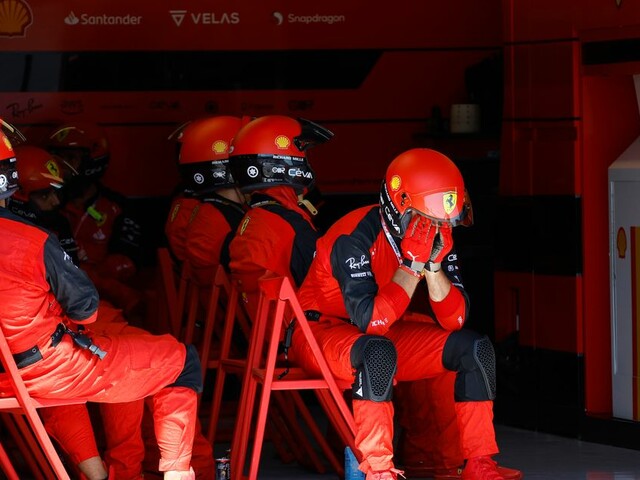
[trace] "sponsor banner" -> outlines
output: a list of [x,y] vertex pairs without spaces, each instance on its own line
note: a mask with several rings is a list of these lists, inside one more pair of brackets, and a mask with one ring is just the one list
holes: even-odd
[[62,1],[40,0],[0,0],[0,48],[7,50],[73,51],[78,50],[223,50],[245,49],[391,48],[494,46],[501,44],[501,13],[499,0],[483,1],[483,8],[478,8],[473,0],[459,0],[451,2],[419,2],[403,0],[376,7],[363,0],[329,0],[320,3],[231,0],[211,2],[207,0],[136,2],[125,0]]

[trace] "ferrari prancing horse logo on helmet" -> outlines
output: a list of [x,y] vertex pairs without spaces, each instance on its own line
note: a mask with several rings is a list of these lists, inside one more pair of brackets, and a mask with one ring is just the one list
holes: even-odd
[[60,177],[60,173],[58,167],[58,166],[54,161],[50,160],[48,160],[45,165],[45,166],[50,173],[52,175],[59,178]]
[[443,206],[446,213],[449,214],[455,209],[457,202],[457,193],[455,192],[448,192],[443,194]]

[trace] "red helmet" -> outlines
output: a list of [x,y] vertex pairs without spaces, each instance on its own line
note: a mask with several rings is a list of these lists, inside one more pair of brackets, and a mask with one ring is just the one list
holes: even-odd
[[91,124],[70,124],[57,127],[50,133],[45,141],[44,148],[62,158],[65,166],[71,170],[71,175],[78,175],[90,180],[96,180],[102,177],[107,168],[110,156],[109,145],[105,134],[99,126]]
[[19,188],[15,195],[15,197],[26,202],[29,200],[29,195],[34,192],[54,188],[60,188],[63,186],[62,171],[59,163],[60,159],[43,149],[35,146],[25,145],[15,147],[15,153],[18,160],[17,164],[17,168],[19,179]]
[[13,137],[20,141],[24,141],[22,134],[10,124],[0,119],[0,200],[5,199],[14,194],[18,187],[18,176],[16,156],[11,142],[8,135]]
[[383,218],[391,233],[399,237],[403,236],[410,221],[412,212],[414,211],[435,221],[453,225],[470,225],[472,221],[472,211],[470,199],[465,189],[463,177],[456,165],[447,156],[430,149],[419,148],[406,151],[395,158],[389,165],[381,188],[380,201]]
[[334,135],[329,130],[308,120],[302,119],[297,120],[287,116],[272,115],[257,118],[241,128],[232,143],[230,162],[231,171],[242,191],[249,191],[279,185],[285,185],[293,187],[300,191],[307,189],[314,183],[314,173],[306,159],[306,149],[327,141]]
[[188,190],[198,193],[204,193],[219,188],[229,187],[235,185],[229,169],[229,152],[231,141],[242,125],[242,119],[234,116],[217,116],[198,119],[188,123],[179,131],[177,139],[181,146],[178,158],[179,169]]

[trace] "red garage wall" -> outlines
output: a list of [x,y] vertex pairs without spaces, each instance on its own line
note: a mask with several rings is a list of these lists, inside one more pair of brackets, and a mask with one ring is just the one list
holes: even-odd
[[[177,182],[172,147],[166,139],[177,123],[211,113],[245,115],[285,114],[305,117],[324,123],[336,133],[335,140],[311,154],[322,191],[375,191],[387,162],[400,151],[419,144],[433,106],[439,106],[446,117],[451,104],[469,102],[465,79],[466,69],[500,52],[502,38],[499,0],[485,1],[479,10],[474,0],[443,2],[398,1],[392,4],[331,0],[319,4],[281,1],[251,2],[195,0],[191,1],[129,2],[121,0],[89,2],[52,2],[44,0],[15,0],[25,13],[24,28],[0,31],[0,60],[12,70],[0,83],[0,116],[25,127],[34,141],[53,124],[84,118],[103,124],[111,140],[114,158],[104,181],[129,196],[167,195]],[[189,81],[175,75],[183,67],[193,78]],[[135,81],[148,75],[148,83]]]

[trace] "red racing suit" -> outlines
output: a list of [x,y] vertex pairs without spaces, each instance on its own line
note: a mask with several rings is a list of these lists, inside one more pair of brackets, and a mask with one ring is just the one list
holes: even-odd
[[[158,445],[161,453],[160,471],[189,469],[196,422],[197,392],[201,389],[198,362],[189,360],[186,347],[170,336],[137,335],[95,334],[92,339],[94,344],[107,353],[103,359],[75,345],[69,334],[54,335],[60,325],[89,324],[96,320],[98,304],[97,292],[84,272],[76,267],[53,235],[30,224],[4,208],[0,208],[0,229],[4,242],[0,257],[0,299],[3,304],[0,323],[12,352],[18,356],[33,352],[20,371],[28,391],[34,396],[57,399],[80,398],[99,403],[131,402],[153,395],[153,414]],[[4,378],[0,383],[0,391],[8,389],[8,381]]]
[[192,217],[186,229],[186,239],[185,258],[190,264],[197,283],[204,287],[210,287],[217,267],[221,264],[228,272],[229,262],[229,245],[246,211],[243,206],[214,194],[204,198]]
[[[354,343],[365,334],[383,336],[392,341],[397,353],[397,368],[394,379],[400,382],[418,380],[448,373],[443,364],[443,349],[451,331],[462,328],[468,307],[466,295],[458,276],[456,253],[450,253],[441,266],[452,282],[451,292],[440,302],[430,301],[427,309],[432,316],[424,318],[401,319],[411,301],[404,289],[391,280],[401,262],[399,241],[385,231],[378,205],[357,209],[336,222],[317,243],[316,256],[298,293],[303,310],[319,312],[319,320],[309,323],[335,377],[344,380],[354,380],[351,352]],[[356,425],[356,446],[363,458],[359,468],[365,472],[393,469],[393,402],[357,399],[354,392],[353,409]],[[464,457],[495,454],[497,450],[492,421],[492,401],[457,402],[455,407]],[[308,370],[319,371],[308,346],[302,337],[300,330],[295,329],[290,356]]]
[[307,272],[313,258],[318,234],[311,221],[310,214],[299,206],[296,192],[292,187],[278,186],[252,193],[249,208],[229,246],[230,261],[229,265],[232,279],[239,282],[250,316],[254,319],[257,306],[258,284],[259,279],[268,274],[288,277],[296,287],[300,286]]
[[165,234],[169,243],[170,250],[173,254],[181,263],[186,259],[187,232],[187,228],[200,208],[201,202],[198,198],[193,197],[183,193],[177,196],[173,199],[165,225]]

